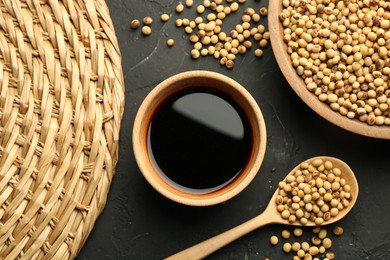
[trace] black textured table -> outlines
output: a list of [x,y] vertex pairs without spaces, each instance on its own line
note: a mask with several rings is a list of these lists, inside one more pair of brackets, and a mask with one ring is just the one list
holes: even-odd
[[[126,87],[126,106],[121,128],[120,155],[115,178],[113,180],[106,207],[96,223],[95,227],[79,255],[78,259],[161,259],[231,228],[261,213],[265,208],[279,181],[299,162],[318,155],[326,155],[340,158],[349,164],[357,176],[361,188],[356,207],[339,223],[344,229],[344,236],[332,238],[334,251],[338,259],[390,259],[390,169],[390,141],[370,138],[348,132],[330,123],[315,113],[298,98],[284,78],[277,65],[270,45],[266,47],[262,58],[256,58],[251,50],[243,56],[238,57],[233,70],[228,70],[212,57],[204,57],[194,60],[190,57],[191,46],[183,30],[175,27],[174,22],[179,15],[174,12],[177,0],[108,0],[108,4],[116,31],[122,54],[122,61]],[[158,193],[149,185],[140,172],[135,161],[132,149],[132,128],[135,115],[143,99],[158,83],[177,73],[194,69],[209,70],[224,74],[239,82],[254,96],[262,111],[267,125],[267,148],[263,164],[254,181],[240,194],[222,205],[199,208],[180,205],[167,199]],[[293,255],[282,253],[283,238],[276,247],[269,244],[270,235],[279,235],[282,230],[291,228],[278,225],[271,225],[257,230],[227,246],[209,257],[211,259],[262,259],[267,256],[272,259],[291,259]],[[152,33],[149,37],[142,36],[140,30],[130,31],[128,25],[133,18],[141,19],[148,15],[153,18]],[[228,17],[224,31],[230,31],[232,25],[238,22],[245,8],[241,7],[238,13]],[[248,0],[244,7],[252,6],[256,9],[267,5],[268,1]],[[304,235],[298,241],[309,240],[313,235],[310,228],[304,228]],[[167,23],[160,22],[160,15],[163,11],[173,15]],[[195,16],[195,6],[185,12],[181,17]],[[168,38],[175,38],[175,44],[171,49],[165,45]],[[260,23],[268,25],[264,18]],[[195,0],[195,5],[202,1]]]

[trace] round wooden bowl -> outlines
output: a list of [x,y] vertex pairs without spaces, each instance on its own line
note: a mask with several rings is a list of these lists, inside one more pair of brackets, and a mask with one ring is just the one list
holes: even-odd
[[[266,146],[266,129],[264,119],[260,110],[256,102],[250,94],[237,82],[223,75],[217,73],[206,71],[190,71],[175,75],[167,79],[154,88],[146,97],[138,110],[133,127],[133,148],[136,160],[140,170],[148,182],[159,192],[166,197],[174,201],[184,204],[194,206],[206,206],[221,203],[233,197],[243,190],[253,179],[256,175],[262,163],[264,157]],[[206,87],[211,90],[216,90],[224,93],[230,96],[243,110],[247,117],[251,127],[253,144],[249,161],[237,177],[228,184],[218,189],[205,193],[193,193],[179,188],[171,183],[167,182],[158,172],[151,161],[148,149],[148,129],[154,113],[159,106],[165,99],[176,92],[193,87]]]
[[269,3],[268,22],[271,39],[272,48],[278,64],[283,74],[293,89],[298,95],[308,106],[325,119],[338,126],[349,131],[366,136],[385,139],[390,139],[390,127],[386,126],[377,126],[375,125],[371,126],[364,122],[362,122],[357,119],[350,119],[332,110],[326,103],[322,102],[312,93],[307,90],[304,81],[296,72],[291,63],[291,59],[287,52],[287,46],[283,40],[283,27],[279,20],[279,14],[283,11],[282,1],[271,0]]

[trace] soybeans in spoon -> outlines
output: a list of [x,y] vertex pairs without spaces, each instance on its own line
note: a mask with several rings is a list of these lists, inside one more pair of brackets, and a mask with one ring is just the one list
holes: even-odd
[[267,207],[263,213],[244,223],[236,227],[167,258],[171,260],[178,259],[201,259],[207,256],[231,242],[256,229],[265,225],[272,224],[283,224],[299,226],[319,226],[336,222],[345,216],[353,207],[357,199],[359,190],[358,183],[352,170],[345,162],[333,157],[322,156],[309,159],[295,167],[280,184],[278,188],[273,195]]

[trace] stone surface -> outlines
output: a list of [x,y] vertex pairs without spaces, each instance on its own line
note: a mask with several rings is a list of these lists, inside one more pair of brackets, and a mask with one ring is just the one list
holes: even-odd
[[[202,1],[195,1],[195,5],[179,16],[174,10],[178,1],[168,0],[109,0],[108,3],[122,53],[126,88],[126,106],[122,123],[120,145],[120,158],[105,210],[99,218],[78,259],[161,259],[231,228],[255,216],[264,210],[279,181],[298,163],[313,156],[324,155],[338,157],[349,164],[357,176],[360,187],[360,193],[356,206],[348,216],[337,224],[344,226],[344,235],[333,239],[333,249],[338,259],[390,259],[390,211],[388,207],[390,200],[389,140],[374,139],[348,132],[330,123],[315,113],[298,98],[284,78],[277,65],[270,45],[266,47],[262,58],[253,57],[254,47],[246,55],[237,57],[235,69],[229,70],[220,66],[218,61],[210,57],[202,57],[196,61],[190,58],[191,46],[183,30],[175,27],[174,22],[177,17],[195,17],[195,7]],[[138,169],[132,150],[132,126],[136,112],[145,96],[160,82],[177,73],[194,69],[210,70],[227,75],[246,87],[259,104],[266,121],[268,140],[265,158],[257,177],[244,191],[224,204],[202,208],[197,208],[180,205],[163,197],[148,184]],[[212,255],[208,259],[263,259],[266,255],[272,259],[291,259],[293,254],[285,255],[281,249],[283,238],[275,248],[269,244],[269,237],[275,234],[279,236],[284,227],[279,225],[271,225],[255,231],[236,241]],[[143,37],[140,30],[134,31],[129,30],[129,23],[133,18],[141,19],[148,15],[154,19],[151,36]],[[233,24],[237,23],[244,9],[242,6],[237,15],[229,16],[224,24],[225,31],[229,32]],[[244,6],[258,9],[269,4],[264,0],[260,1],[248,0]],[[304,234],[298,241],[308,241],[313,235],[310,228],[304,228]],[[159,21],[162,11],[171,14],[171,19],[166,23]],[[175,46],[168,48],[165,41],[170,38],[175,39]],[[266,19],[262,18],[261,24],[267,24]]]

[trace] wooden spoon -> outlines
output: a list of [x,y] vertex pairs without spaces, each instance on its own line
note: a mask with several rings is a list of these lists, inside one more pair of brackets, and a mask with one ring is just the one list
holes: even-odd
[[[287,219],[283,219],[277,209],[275,201],[279,193],[279,187],[273,195],[268,205],[263,213],[244,223],[223,233],[198,244],[193,246],[165,259],[167,260],[184,259],[201,259],[207,256],[233,241],[262,226],[270,224],[280,224],[301,226],[300,222],[290,223]],[[333,167],[336,167],[340,169],[342,173],[341,177],[345,179],[347,184],[349,184],[351,188],[350,192],[352,196],[348,207],[341,210],[337,216],[331,218],[322,224],[325,225],[336,222],[343,218],[353,207],[357,199],[359,190],[358,183],[352,170],[346,163],[336,158],[323,156],[307,159],[306,162],[311,162],[316,159],[321,159],[324,161],[330,161],[333,163]],[[286,176],[291,175],[301,166],[298,165]],[[309,221],[305,226],[316,226],[315,222]]]

